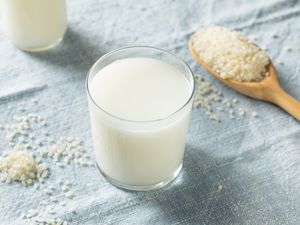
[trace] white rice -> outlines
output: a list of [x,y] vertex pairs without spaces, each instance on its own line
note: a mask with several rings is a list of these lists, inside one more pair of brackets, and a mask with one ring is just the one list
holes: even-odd
[[227,28],[218,26],[202,28],[192,36],[191,39],[193,47],[203,61],[224,79],[231,79],[248,82],[253,81],[259,81],[269,75],[266,72],[266,67],[270,62],[266,53],[257,46],[249,41],[248,39],[239,32],[231,30]]

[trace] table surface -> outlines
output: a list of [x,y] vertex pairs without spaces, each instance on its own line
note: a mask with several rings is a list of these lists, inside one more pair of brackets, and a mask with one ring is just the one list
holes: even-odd
[[[176,54],[185,60],[195,72],[201,74],[223,92],[227,98],[236,98],[240,107],[249,112],[258,111],[259,117],[246,116],[242,118],[230,119],[227,114],[221,114],[221,124],[209,120],[201,107],[193,110],[189,131],[183,169],[179,177],[170,185],[160,190],[148,192],[131,192],[118,189],[108,183],[94,167],[79,168],[72,165],[62,169],[51,166],[51,175],[42,188],[50,184],[57,187],[57,181],[61,179],[71,180],[76,195],[74,199],[67,202],[67,207],[60,207],[56,216],[65,219],[71,224],[249,224],[300,224],[300,123],[274,105],[254,100],[241,95],[226,87],[214,78],[194,61],[188,51],[187,40],[192,33],[201,27],[216,24],[236,29],[255,39],[258,44],[267,48],[270,56],[277,68],[282,85],[291,94],[300,100],[300,2],[296,0],[248,1],[214,1],[180,0],[144,1],[73,0],[68,2],[68,12],[69,26],[63,43],[51,51],[40,53],[27,53],[16,49],[0,32],[0,124],[10,124],[14,115],[37,113],[47,118],[49,129],[54,139],[64,136],[76,137],[84,141],[85,148],[93,157],[87,100],[85,90],[85,80],[87,72],[94,62],[105,53],[123,46],[134,45],[149,45],[164,48]],[[30,220],[21,220],[20,213],[32,208],[41,208],[40,201],[48,197],[41,191],[37,191],[32,187],[24,187],[18,183],[8,184],[0,183],[0,224],[31,224]],[[0,131],[0,153],[8,148],[4,131]],[[71,206],[77,210],[75,214],[70,211]],[[63,198],[59,192],[56,197]],[[279,38],[272,38],[275,33]]]

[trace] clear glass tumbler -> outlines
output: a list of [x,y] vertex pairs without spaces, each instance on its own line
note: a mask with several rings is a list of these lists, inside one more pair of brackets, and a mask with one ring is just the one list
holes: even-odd
[[3,30],[6,35],[16,47],[22,50],[34,52],[35,51],[43,51],[51,48],[57,45],[62,40],[67,28],[66,0],[0,0],[1,17]]
[[[182,167],[187,132],[192,105],[195,86],[193,73],[185,62],[167,51],[151,47],[142,46],[124,48],[110,52],[102,57],[93,65],[88,74],[86,84],[89,106],[91,127],[97,164],[100,171],[113,185],[124,189],[144,191],[159,188],[164,186],[173,180],[179,173]],[[109,64],[122,59],[131,58],[134,57],[140,57],[153,58],[167,63],[177,68],[188,83],[190,90],[189,97],[185,104],[180,107],[170,115],[162,119],[147,121],[133,121],[120,118],[101,108],[94,98],[90,88],[92,80],[99,71]]]

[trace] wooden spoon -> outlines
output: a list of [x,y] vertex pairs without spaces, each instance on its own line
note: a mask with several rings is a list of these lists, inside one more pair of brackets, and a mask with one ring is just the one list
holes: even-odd
[[261,100],[267,101],[273,103],[277,105],[286,111],[298,120],[300,121],[300,102],[288,94],[281,86],[279,82],[276,70],[274,66],[271,61],[267,68],[268,73],[269,71],[269,76],[267,76],[262,80],[258,82],[242,82],[231,79],[225,79],[221,78],[219,74],[214,71],[202,60],[197,52],[193,46],[194,46],[193,40],[191,38],[188,43],[190,51],[195,59],[212,74],[227,85],[239,92],[248,96]]

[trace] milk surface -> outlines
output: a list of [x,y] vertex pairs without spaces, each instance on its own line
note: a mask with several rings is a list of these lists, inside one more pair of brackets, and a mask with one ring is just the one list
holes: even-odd
[[61,40],[66,30],[67,25],[66,8],[66,4],[65,0],[0,0],[1,8],[0,6],[2,20],[3,30],[10,40],[19,48],[27,50],[34,49],[43,48],[53,44]]
[[91,86],[91,92],[97,104],[106,111],[120,118],[137,121],[143,121],[161,119],[166,117],[178,110],[186,103],[191,93],[190,86],[182,72],[173,66],[159,60],[147,58],[131,58],[117,61],[103,68],[93,79]]
[[[91,81],[89,88],[92,98],[101,109],[90,102],[91,124],[97,162],[101,170],[111,178],[123,183],[133,185],[151,185],[171,178],[175,170],[181,167],[184,151],[185,141],[191,107],[191,101],[187,106],[180,110],[188,101],[192,92],[192,88],[185,76],[175,67],[159,60],[148,58],[129,58],[116,61],[102,68]],[[145,122],[127,122],[115,118],[127,120]],[[146,122],[144,121],[162,120],[157,122]],[[177,110],[181,112],[174,114]],[[108,117],[107,113],[113,115]]]

